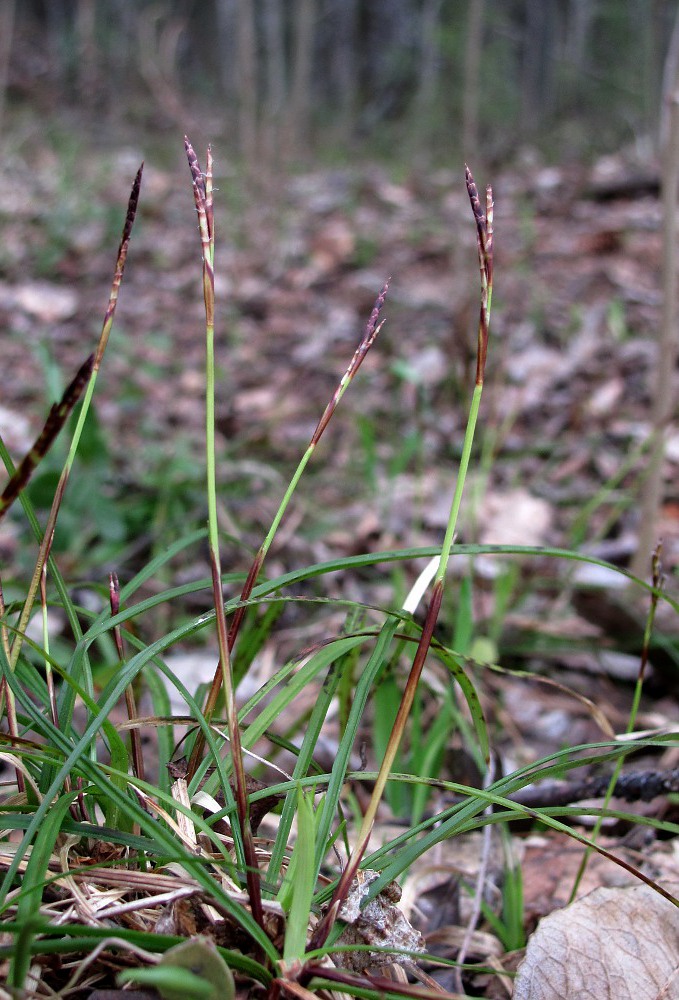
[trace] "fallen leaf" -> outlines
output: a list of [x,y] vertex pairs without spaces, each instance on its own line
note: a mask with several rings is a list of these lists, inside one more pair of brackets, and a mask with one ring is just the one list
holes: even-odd
[[519,968],[515,983],[514,1000],[632,1000],[679,1000],[679,910],[647,885],[627,889],[599,888],[567,907],[544,918],[529,941],[525,958]]
[[542,545],[547,541],[553,518],[552,509],[549,503],[542,499],[534,496],[526,489],[518,488],[504,492],[488,492],[482,509],[479,513],[481,543],[487,545],[499,544]]
[[28,282],[16,289],[15,300],[16,306],[31,315],[46,323],[51,323],[65,320],[70,318],[75,314],[78,303],[77,295],[72,289],[44,282]]

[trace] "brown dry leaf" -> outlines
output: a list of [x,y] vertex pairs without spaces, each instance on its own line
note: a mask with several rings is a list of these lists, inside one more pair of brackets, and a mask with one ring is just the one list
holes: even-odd
[[529,941],[525,959],[518,969],[513,1000],[630,1000],[679,1000],[679,910],[649,887],[643,885],[628,889],[600,888],[567,907],[544,918]]
[[311,255],[313,267],[318,271],[319,275],[327,275],[344,265],[350,260],[355,251],[356,243],[356,236],[348,222],[344,217],[336,216],[326,220],[313,237],[311,243]]
[[[530,926],[535,926],[543,917],[566,906],[582,860],[583,846],[566,834],[552,831],[546,833],[531,835],[524,844],[522,864],[525,914]],[[581,899],[602,887],[616,888],[637,886],[638,882],[625,868],[610,864],[609,860],[596,852],[591,855],[580,884]],[[638,863],[639,857],[625,851],[617,839],[600,837],[599,842],[601,846],[615,853],[628,863],[633,864]]]

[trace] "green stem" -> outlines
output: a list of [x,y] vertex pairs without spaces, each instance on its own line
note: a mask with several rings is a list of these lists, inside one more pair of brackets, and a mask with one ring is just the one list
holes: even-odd
[[[653,555],[653,574],[650,606],[644,632],[641,660],[626,730],[627,735],[634,731],[638,714],[648,660],[651,638],[658,602],[662,592],[663,580],[660,569],[660,544]],[[597,842],[605,816],[623,767],[623,758],[618,758],[615,763],[602,804],[601,814],[597,819],[591,835],[591,841]],[[574,900],[583,877],[593,848],[588,846],[584,851],[569,898],[569,903]]]
[[[356,374],[367,353],[374,343],[384,323],[378,323],[379,315],[384,303],[389,284],[387,280],[375,303],[362,338],[330,401],[327,405],[313,433],[309,444],[300,461],[275,515],[271,526],[251,566],[240,595],[239,606],[234,615],[228,637],[229,650],[233,649],[246,609],[246,603],[250,597],[278,528],[300,479],[322,435],[346,390]],[[204,715],[209,719],[214,711],[222,682],[221,668],[218,664],[204,707]],[[188,768],[188,780],[192,779],[196,772],[204,747],[203,737],[199,732]],[[200,173],[192,166],[194,178],[194,190],[200,189]],[[199,210],[199,226],[201,217]]]
[[[208,534],[219,651],[218,671],[225,695],[226,711],[235,786],[235,793],[246,879],[253,917],[260,927],[264,928],[264,917],[261,899],[260,876],[249,817],[246,780],[234,687],[222,586],[216,494],[214,319],[215,313],[214,263],[215,245],[212,176],[212,151],[208,146],[205,178],[201,173],[195,153],[186,139],[186,148],[192,175],[203,255],[203,287],[206,322],[206,468],[208,508]],[[197,765],[198,740],[192,755],[189,771]]]
[[[321,947],[325,942],[340,909],[351,887],[368,844],[379,806],[397,754],[431,642],[442,602],[446,571],[454,539],[459,511],[474,438],[485,374],[492,292],[493,243],[493,204],[491,187],[486,189],[486,214],[481,208],[477,190],[470,171],[466,167],[466,183],[477,227],[477,237],[481,284],[481,301],[478,333],[476,382],[468,417],[460,466],[437,570],[434,579],[432,594],[414,659],[386,748],[356,842],[336,887],[328,910],[317,926],[310,942],[310,950]],[[391,631],[393,636],[393,626],[389,620],[383,627],[380,638]]]

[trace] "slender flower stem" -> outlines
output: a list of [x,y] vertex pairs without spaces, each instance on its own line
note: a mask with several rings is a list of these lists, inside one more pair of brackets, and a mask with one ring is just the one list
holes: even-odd
[[[308,445],[292,477],[266,536],[251,566],[240,595],[239,606],[234,615],[228,638],[228,649],[233,649],[245,612],[245,603],[249,598],[257,580],[270,547],[297,485],[342,397],[356,374],[369,350],[373,345],[383,325],[378,320],[385,300],[389,285],[388,279],[376,300],[363,335],[347,369],[340,380],[315,429]],[[204,707],[205,718],[210,719],[214,711],[222,684],[222,671],[218,664]],[[189,765],[188,780],[195,774],[204,749],[204,737],[199,733]]]
[[46,562],[52,543],[57,517],[80,440],[93,395],[97,376],[112,327],[130,241],[131,233],[137,210],[143,167],[142,163],[133,182],[130,196],[107,307],[97,348],[94,357],[87,360],[65,394],[66,397],[81,378],[87,380],[84,398],[66,460],[55,493],[28,593],[20,618],[17,635],[12,645],[10,667],[14,670],[20,653],[24,632],[30,616],[41,576],[43,566]]
[[[13,472],[0,498],[0,521],[28,482],[37,465],[46,454],[62,428],[91,376],[94,363],[94,355],[89,356],[66,389],[60,401],[51,407],[43,428],[28,453]],[[14,640],[10,643],[8,631],[3,623],[1,638],[5,654],[11,669],[15,668],[23,640],[23,634],[28,623],[38,587],[43,588],[45,583],[44,571],[49,549],[45,542],[44,552],[41,548],[29,589],[28,596],[21,613]],[[16,718],[11,719],[15,711],[14,700],[9,687],[5,685],[0,690],[0,715],[4,706],[4,692],[6,687],[8,715],[12,729],[16,731]],[[0,595],[0,617],[4,612],[4,602]],[[17,771],[21,791],[23,788],[23,776]],[[50,669],[48,665],[48,684],[51,680]],[[57,508],[53,515],[56,519]]]
[[38,464],[45,456],[66,422],[91,376],[95,358],[93,353],[83,363],[63,394],[61,400],[53,405],[50,410],[42,430],[29,451],[11,476],[0,498],[0,519],[2,519],[28,482]]
[[[214,264],[215,242],[213,200],[213,163],[211,147],[207,149],[206,174],[202,175],[195,152],[189,141],[185,137],[185,147],[192,177],[203,257],[203,286],[206,322],[206,446],[208,521],[208,537],[219,650],[219,678],[225,694],[226,712],[234,775],[235,795],[249,898],[254,919],[263,929],[264,919],[261,897],[260,876],[249,815],[246,781],[232,670],[221,579],[216,490],[215,402],[214,322],[215,311]],[[196,757],[197,742],[191,759],[193,764]]]
[[463,490],[471,452],[483,386],[487,352],[492,291],[493,230],[493,204],[491,187],[487,189],[485,215],[481,207],[477,189],[468,166],[466,172],[466,183],[477,227],[477,236],[481,282],[481,301],[478,338],[476,381],[466,429],[460,466],[438,567],[434,577],[432,594],[415,656],[381,764],[356,842],[336,888],[327,911],[314,932],[309,946],[310,950],[322,947],[325,942],[354,879],[368,844],[382,797],[399,748],[427,655],[442,602],[446,571],[454,538]]

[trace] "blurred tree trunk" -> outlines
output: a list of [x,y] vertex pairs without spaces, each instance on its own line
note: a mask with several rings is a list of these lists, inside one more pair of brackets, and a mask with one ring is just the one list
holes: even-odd
[[440,73],[440,26],[441,0],[425,0],[421,15],[419,54],[419,77],[415,101],[421,123],[426,131],[430,131],[434,114]]
[[15,0],[5,0],[4,4],[0,5],[0,129],[2,128],[9,75],[9,67],[12,45],[15,11]]
[[523,133],[530,135],[537,131],[548,113],[555,107],[555,80],[554,75],[557,34],[557,12],[555,0],[525,0],[525,25],[523,37],[523,52],[521,82],[521,122]]
[[136,48],[135,40],[138,36],[138,10],[136,5],[131,5],[124,0],[112,0],[112,6],[109,12],[112,30],[108,50],[108,71],[103,93],[106,103],[106,112],[108,122],[122,124],[127,110],[126,101],[123,96],[130,93],[130,82],[137,70],[135,59]]
[[565,49],[565,57],[572,66],[576,73],[581,73],[586,69],[587,51],[587,45],[592,24],[598,12],[599,5],[598,0],[569,0]]
[[64,0],[52,0],[46,7],[48,67],[48,74],[50,85],[50,93],[53,103],[57,104],[63,98],[63,86],[65,78],[65,63],[64,52],[66,47],[67,25],[66,5]]
[[292,79],[287,121],[286,154],[299,156],[303,148],[308,148],[310,137],[310,106],[313,58],[315,7],[315,0],[297,0],[294,27],[294,37]]
[[638,86],[641,92],[644,127],[657,138],[661,105],[663,65],[658,53],[665,51],[667,27],[664,15],[666,4],[661,0],[651,0],[643,6],[635,5],[631,13],[631,30],[638,47],[639,55]]
[[673,397],[673,381],[678,355],[677,316],[677,210],[679,187],[679,14],[678,10],[665,66],[665,88],[663,98],[666,127],[662,145],[663,264],[662,273],[663,302],[657,364],[652,403],[652,426],[651,449],[646,479],[643,485],[640,515],[640,531],[638,545],[631,567],[631,573],[642,578],[648,578],[652,551],[657,543],[658,523],[664,495],[663,472],[665,441],[676,403]]
[[[671,10],[671,0],[653,0],[653,12],[651,48],[648,56],[652,61],[657,76],[656,83],[657,104],[655,110],[655,135],[657,142],[657,151],[661,150],[666,127],[668,105],[665,99],[669,91],[671,84],[676,75],[676,63],[679,58],[679,41],[674,23],[674,16]],[[664,63],[660,61],[658,54],[667,48],[667,54]],[[670,41],[668,46],[667,40],[668,36]]]
[[237,92],[239,134],[240,150],[247,164],[251,167],[255,163],[257,152],[257,123],[258,101],[255,22],[255,13],[253,0],[237,0],[237,67],[238,71]]
[[660,115],[660,121],[659,142],[661,150],[665,148],[669,140],[670,124],[672,105],[672,93],[679,79],[679,12],[678,12],[665,59],[662,77],[662,93]]
[[91,111],[97,106],[97,68],[99,62],[96,37],[96,9],[95,0],[78,0],[76,11],[75,27],[76,31],[76,53],[77,95],[81,106]]
[[166,12],[159,6],[148,6],[140,12],[137,19],[137,44],[139,72],[145,81],[159,111],[179,128],[183,128],[189,117],[184,102],[184,92],[178,76],[178,51],[181,38],[187,26],[185,20]]
[[331,10],[333,35],[330,42],[334,89],[337,95],[336,100],[339,111],[337,122],[337,140],[344,143],[348,142],[353,132],[358,110],[359,86],[359,62],[358,19],[359,9],[358,0],[334,0]]
[[237,48],[235,41],[237,33],[236,27],[238,22],[237,0],[216,0],[217,46],[218,53],[219,81],[223,94],[229,99],[235,100],[237,96],[236,76]]
[[265,0],[263,12],[266,70],[265,125],[263,139],[263,150],[267,164],[276,167],[280,150],[282,114],[285,106],[286,86],[286,77],[283,10],[279,0]]
[[484,0],[469,0],[468,18],[465,51],[463,95],[462,150],[466,163],[473,164],[479,158],[479,113],[480,91],[480,74],[483,34]]

